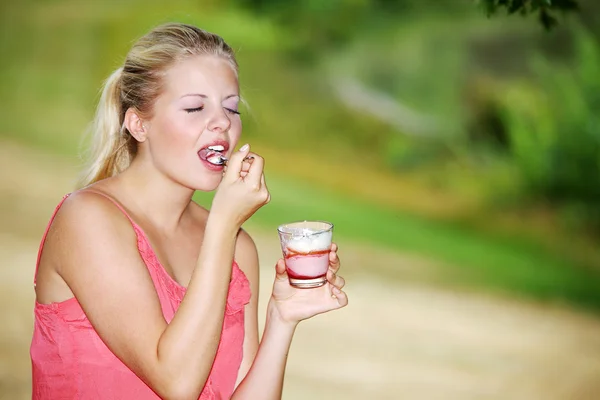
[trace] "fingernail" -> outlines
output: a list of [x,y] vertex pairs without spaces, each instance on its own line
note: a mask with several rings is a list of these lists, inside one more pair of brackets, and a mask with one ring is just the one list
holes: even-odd
[[239,150],[241,152],[248,150],[249,146],[249,144],[246,144],[242,146]]

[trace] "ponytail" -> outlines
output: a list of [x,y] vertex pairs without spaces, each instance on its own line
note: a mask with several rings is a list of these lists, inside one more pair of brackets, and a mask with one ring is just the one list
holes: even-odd
[[118,68],[105,82],[95,116],[89,128],[88,134],[91,138],[90,149],[87,156],[88,164],[84,170],[80,179],[80,187],[84,187],[106,178],[116,175],[128,167],[135,152],[135,142],[123,126],[124,114],[126,110],[122,110],[121,93],[121,80],[123,68]]

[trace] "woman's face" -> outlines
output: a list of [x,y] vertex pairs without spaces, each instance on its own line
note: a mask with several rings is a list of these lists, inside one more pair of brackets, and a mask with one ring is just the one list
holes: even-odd
[[208,160],[215,160],[209,156],[222,149],[222,154],[227,157],[232,153],[239,139],[242,127],[238,107],[240,98],[237,76],[231,65],[224,59],[214,56],[194,56],[176,64],[167,71],[163,79],[163,89],[154,106],[152,118],[146,122],[147,138],[146,142],[147,154],[156,168],[171,179],[185,186],[196,190],[211,191],[217,187],[222,178],[223,166],[215,165]]

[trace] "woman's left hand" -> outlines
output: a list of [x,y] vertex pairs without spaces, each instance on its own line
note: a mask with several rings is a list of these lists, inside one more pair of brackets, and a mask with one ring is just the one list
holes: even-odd
[[322,313],[341,308],[348,304],[347,294],[342,291],[345,281],[338,273],[340,266],[340,262],[337,253],[337,245],[333,243],[329,255],[329,269],[327,273],[327,282],[322,286],[317,288],[301,289],[291,286],[286,272],[284,260],[280,259],[277,263],[276,268],[276,276],[271,301],[269,306],[277,315],[281,320],[286,322],[295,323]]

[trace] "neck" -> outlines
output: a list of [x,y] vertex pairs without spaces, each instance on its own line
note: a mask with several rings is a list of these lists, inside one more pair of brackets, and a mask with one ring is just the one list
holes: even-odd
[[177,229],[185,211],[190,204],[194,191],[175,182],[162,174],[158,173],[153,166],[143,165],[143,162],[134,160],[128,169],[118,176],[119,185],[124,196],[135,209],[134,211],[153,225],[160,228],[163,232],[171,232]]

